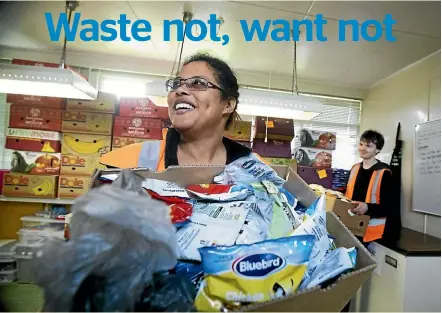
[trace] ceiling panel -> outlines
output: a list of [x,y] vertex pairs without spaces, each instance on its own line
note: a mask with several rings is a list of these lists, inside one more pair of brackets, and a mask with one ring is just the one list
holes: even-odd
[[384,20],[386,14],[392,14],[393,18],[398,23],[392,28],[395,30],[420,34],[430,36],[437,37],[441,36],[441,1],[320,1],[315,2],[310,13],[313,15],[322,14],[326,17],[337,20],[342,19],[342,20],[355,19],[361,22],[372,19],[380,21]]

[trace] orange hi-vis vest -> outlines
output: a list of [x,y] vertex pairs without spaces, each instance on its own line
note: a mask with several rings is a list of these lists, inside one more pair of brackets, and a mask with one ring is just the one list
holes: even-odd
[[[390,170],[386,168],[373,171],[370,181],[366,196],[365,203],[380,204],[380,200],[381,184],[383,175],[385,172]],[[385,228],[386,218],[371,218],[363,238],[363,242],[370,242],[382,238]],[[353,166],[351,170],[349,178],[345,195],[347,198],[352,199],[357,176],[362,165],[359,163]]]
[[[158,172],[162,172],[166,169],[165,164],[166,136],[169,129],[163,129],[163,140],[150,140],[140,143],[135,143],[112,151],[100,157],[99,162],[104,165],[122,169],[133,168],[147,168],[152,171]],[[264,160],[259,156],[255,154],[260,160],[266,164],[270,164]]]

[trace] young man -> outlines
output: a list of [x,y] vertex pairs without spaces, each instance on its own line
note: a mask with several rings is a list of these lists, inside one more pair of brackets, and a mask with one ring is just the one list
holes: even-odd
[[384,145],[384,137],[379,133],[372,130],[367,130],[361,136],[358,150],[363,162],[355,164],[352,168],[347,186],[346,195],[347,197],[357,203],[357,207],[352,210],[355,214],[371,216],[364,238],[358,238],[367,246],[369,242],[380,239],[384,236],[386,220],[396,206],[394,202],[395,196],[392,189],[393,183],[393,177],[388,165],[376,159],[377,154],[381,151]]

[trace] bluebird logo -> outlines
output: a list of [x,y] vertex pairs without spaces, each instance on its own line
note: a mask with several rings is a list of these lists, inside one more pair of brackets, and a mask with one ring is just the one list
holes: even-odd
[[269,275],[274,273],[284,268],[286,264],[285,259],[275,254],[269,253],[263,254],[255,254],[246,256],[241,258],[237,260],[233,263],[233,270],[237,275],[242,276],[248,278],[262,278]]
[[254,160],[249,160],[245,162],[242,165],[243,168],[245,169],[249,169],[255,165],[256,163],[256,161]]

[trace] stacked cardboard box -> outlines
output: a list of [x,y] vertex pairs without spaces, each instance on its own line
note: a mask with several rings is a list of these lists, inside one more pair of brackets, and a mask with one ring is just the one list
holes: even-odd
[[117,100],[116,96],[112,94],[99,93],[97,99],[92,101],[76,100],[68,100],[66,110],[62,112],[62,117],[61,128],[62,132],[61,159],[61,172],[58,191],[59,198],[64,198],[68,199],[75,198],[85,193],[89,190],[90,178],[95,169],[100,168],[105,168],[99,162],[99,157],[111,150],[111,141],[113,117]]
[[258,117],[255,118],[255,127],[253,143],[253,150],[262,157],[272,164],[279,165],[291,165],[295,162],[292,158],[291,149],[291,142],[294,137],[294,125],[293,120],[267,117]]
[[127,97],[121,97],[119,104],[119,115],[114,117],[114,121],[112,145],[112,149],[116,149],[135,143],[137,143],[149,140],[158,140],[162,139],[162,128],[168,127],[169,123],[168,111],[168,107],[155,105],[148,97],[141,98]]
[[224,133],[224,136],[231,139],[236,141],[239,143],[251,148],[251,140],[252,126],[252,122],[244,121],[237,121],[231,125]]
[[[3,175],[3,187],[2,192],[3,196],[18,197],[53,198],[57,196],[57,185],[60,172],[60,164],[61,114],[66,102],[65,99],[59,98],[8,94],[5,101],[11,104],[10,109],[9,127],[6,134],[5,155],[11,156],[11,163],[10,172]],[[11,63],[19,65],[50,67],[59,67],[54,63],[45,63],[15,59]]]
[[301,129],[300,133],[296,135],[298,140],[299,138],[300,147],[296,149],[295,155],[298,165],[298,173],[308,184],[317,184],[329,189],[332,189],[332,184],[333,172],[331,168],[332,164],[332,152],[336,147],[336,133],[325,131],[319,131],[307,129]]

